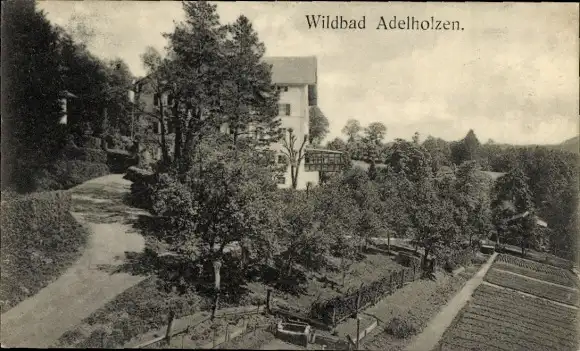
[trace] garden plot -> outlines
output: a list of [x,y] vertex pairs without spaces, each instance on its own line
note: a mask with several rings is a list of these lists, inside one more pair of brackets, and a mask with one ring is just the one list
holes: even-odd
[[525,277],[504,272],[492,268],[486,275],[484,279],[490,283],[504,287],[509,288],[558,302],[571,305],[578,305],[578,292],[576,289],[568,288],[551,284],[536,280],[528,279]]
[[540,263],[533,261],[516,257],[511,255],[502,254],[497,257],[496,262],[504,262],[538,272],[549,274],[553,276],[568,277],[569,279],[570,275],[569,272],[563,269],[549,265]]
[[550,273],[542,272],[521,266],[503,262],[495,262],[492,267],[495,268],[519,274],[529,277],[553,283],[570,287],[574,287],[576,286],[570,276],[567,275],[563,276],[559,274],[555,275]]
[[447,330],[440,344],[441,350],[466,350],[470,349],[501,350],[578,350],[579,345],[576,336],[576,331],[578,320],[577,310],[560,306],[549,302],[491,286],[482,285],[474,292],[473,299],[457,318],[451,328]]

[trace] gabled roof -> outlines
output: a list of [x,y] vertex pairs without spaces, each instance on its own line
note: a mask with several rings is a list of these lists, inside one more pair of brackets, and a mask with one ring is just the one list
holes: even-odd
[[272,80],[274,84],[301,84],[312,85],[317,83],[317,60],[315,56],[305,56],[303,57],[265,57],[264,62],[272,65]]

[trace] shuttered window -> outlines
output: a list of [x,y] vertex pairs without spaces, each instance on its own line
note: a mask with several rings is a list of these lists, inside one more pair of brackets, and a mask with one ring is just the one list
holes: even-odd
[[278,107],[278,114],[284,116],[290,116],[291,114],[291,105],[289,104],[279,104]]

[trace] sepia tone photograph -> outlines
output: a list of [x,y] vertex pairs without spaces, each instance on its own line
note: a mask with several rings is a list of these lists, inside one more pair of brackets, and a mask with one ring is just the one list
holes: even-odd
[[5,0],[1,5],[1,61],[0,343],[2,348],[28,348],[473,351],[580,351],[579,129],[580,63],[579,5],[575,3],[514,3],[106,1]]

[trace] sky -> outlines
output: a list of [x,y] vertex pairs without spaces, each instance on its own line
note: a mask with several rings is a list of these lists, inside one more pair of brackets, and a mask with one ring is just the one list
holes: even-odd
[[[409,139],[418,131],[423,139],[429,135],[449,140],[460,140],[472,128],[482,143],[492,139],[497,143],[530,144],[557,144],[579,133],[579,31],[578,4],[570,3],[348,3],[218,2],[218,13],[223,24],[230,23],[242,14],[249,18],[266,48],[266,56],[317,56],[319,106],[331,123],[328,140],[338,136],[348,119],[358,119],[363,126],[376,121],[387,125],[387,140],[398,138]],[[139,57],[149,45],[163,51],[166,42],[161,33],[173,31],[175,21],[183,20],[184,14],[179,1],[40,1],[38,7],[46,12],[50,21],[68,29],[80,40],[85,37],[90,51],[102,58],[122,58],[137,77],[145,73]],[[377,29],[382,17],[387,25],[395,17],[399,20],[414,16],[416,20],[459,21],[462,30],[453,31]],[[306,18],[309,14],[360,20],[365,17],[365,29],[334,29],[309,28]]]

